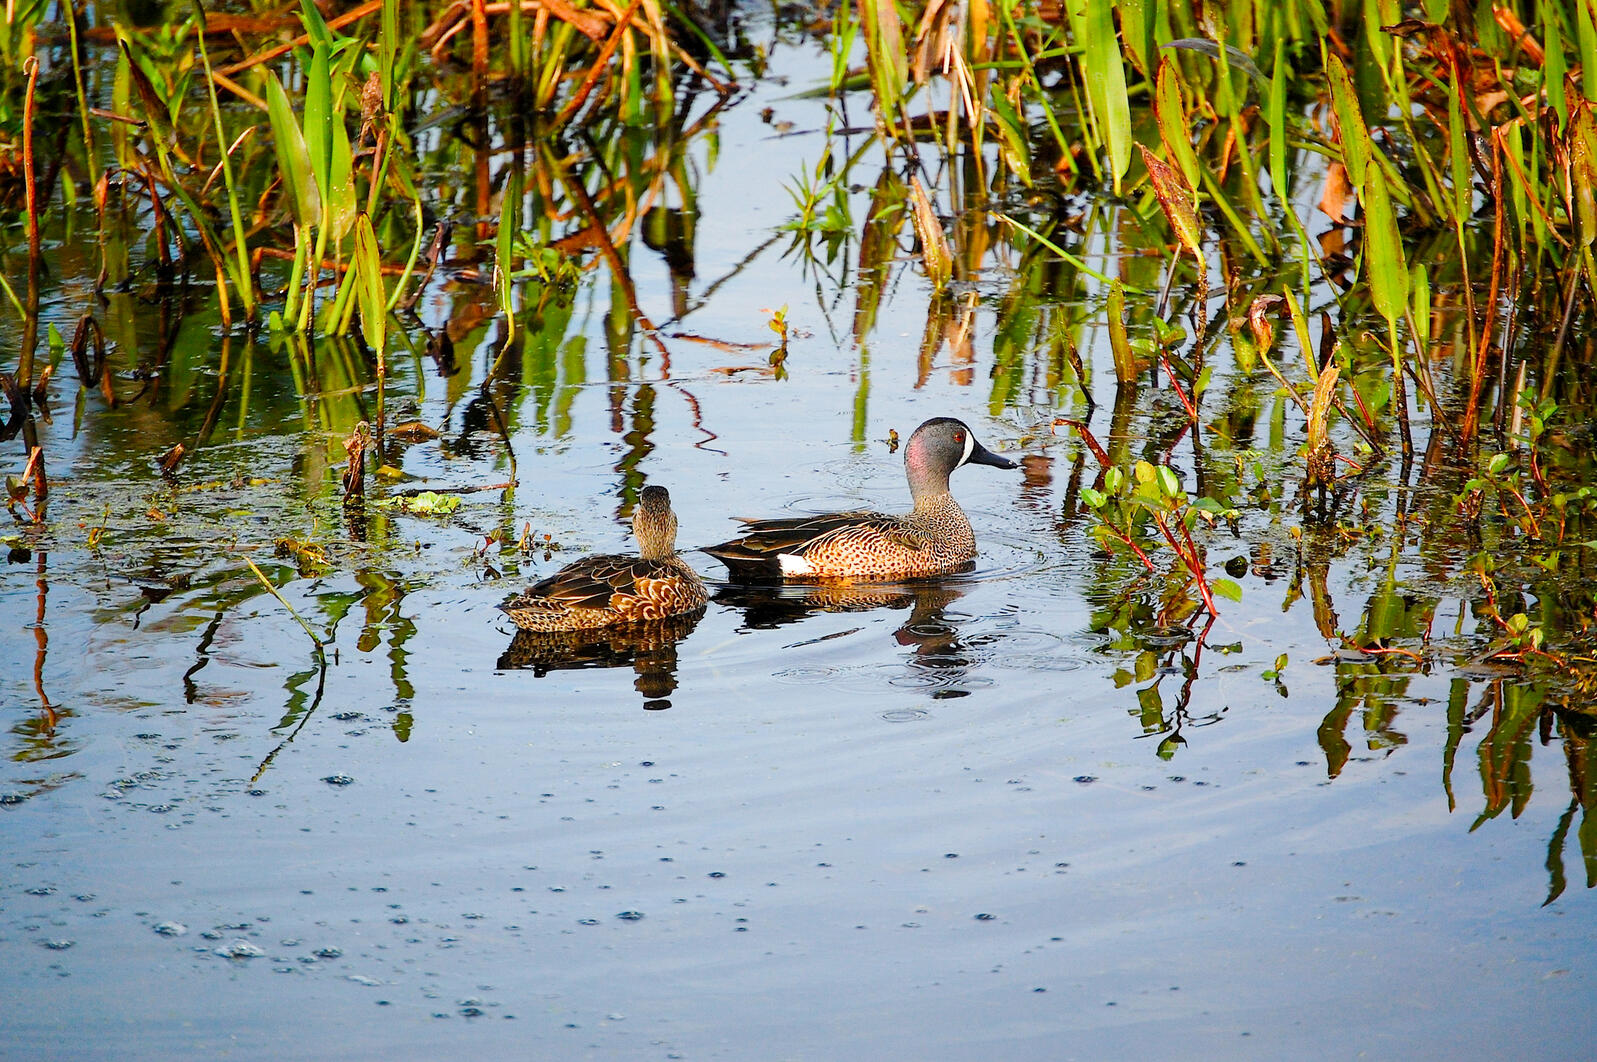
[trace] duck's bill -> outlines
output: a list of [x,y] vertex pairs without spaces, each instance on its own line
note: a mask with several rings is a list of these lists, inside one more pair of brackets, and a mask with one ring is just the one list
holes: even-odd
[[980,464],[1005,469],[1013,469],[1019,466],[1015,462],[990,452],[978,442],[976,442],[967,460],[968,464]]

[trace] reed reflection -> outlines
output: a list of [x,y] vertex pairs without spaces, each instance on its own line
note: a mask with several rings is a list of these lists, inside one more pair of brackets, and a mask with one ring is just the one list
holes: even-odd
[[547,631],[518,630],[496,664],[502,670],[531,670],[538,679],[558,670],[597,669],[631,667],[636,673],[634,687],[642,696],[645,710],[663,710],[672,707],[669,698],[677,689],[678,646],[695,628],[705,612],[701,609],[695,612],[648,622],[577,631]]

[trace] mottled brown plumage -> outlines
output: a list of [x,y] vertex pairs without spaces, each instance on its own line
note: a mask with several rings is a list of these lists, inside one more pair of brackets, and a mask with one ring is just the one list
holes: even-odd
[[595,555],[573,563],[498,606],[521,628],[533,631],[580,631],[617,625],[657,621],[703,610],[708,596],[699,576],[674,553],[677,524],[665,487],[649,486],[643,490],[632,522],[641,555]]
[[971,523],[949,491],[949,476],[954,469],[969,462],[1013,469],[1015,464],[984,449],[964,423],[952,418],[935,418],[920,425],[905,447],[906,473],[915,504],[911,512],[901,516],[872,512],[848,512],[796,518],[744,521],[745,532],[741,537],[702,550],[725,563],[734,577],[749,578],[869,579],[932,576],[959,570],[977,554]]

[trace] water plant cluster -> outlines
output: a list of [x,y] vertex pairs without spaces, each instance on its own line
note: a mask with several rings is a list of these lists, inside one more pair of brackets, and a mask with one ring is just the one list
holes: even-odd
[[[501,436],[513,484],[512,430],[527,392],[539,418],[561,419],[548,383],[572,358],[576,292],[608,280],[605,373],[632,380],[646,358],[670,387],[675,325],[692,315],[699,157],[775,45],[816,47],[829,58],[827,121],[809,166],[787,178],[793,213],[750,252],[785,252],[813,280],[836,339],[869,354],[883,295],[907,273],[928,292],[919,375],[946,349],[972,386],[978,314],[993,334],[989,410],[1070,470],[1061,541],[1089,538],[1108,558],[1101,627],[1128,637],[1175,627],[1197,636],[1142,651],[1196,671],[1205,631],[1246,572],[1279,574],[1341,656],[1348,701],[1327,716],[1325,745],[1334,770],[1351,703],[1435,665],[1501,669],[1479,705],[1457,705],[1458,734],[1489,717],[1481,764],[1492,815],[1513,806],[1532,734],[1560,728],[1579,806],[1589,809],[1597,592],[1588,574],[1597,492],[1589,435],[1597,270],[1597,24],[1585,0],[1508,3],[1110,0],[862,0],[776,12],[762,40],[748,10],[665,0],[535,0],[283,5],[40,1],[8,5],[0,35],[0,185],[8,346],[8,500],[23,541],[48,535],[52,458],[38,425],[69,394],[74,424],[140,402],[158,411],[159,469],[173,484],[262,372],[292,380],[306,429],[333,439],[311,476],[316,490],[382,494],[397,441],[384,397],[394,372],[441,375],[478,421]],[[647,315],[632,273],[641,248],[662,256],[677,287],[669,321]],[[1383,572],[1355,624],[1338,621],[1328,590],[1332,568]],[[764,365],[728,367],[783,378],[796,371],[786,307],[767,311],[780,342]],[[1154,694],[1141,697],[1149,731],[1178,737],[1183,718]],[[423,327],[419,302],[449,299],[449,323]],[[1450,637],[1434,633],[1443,602],[1466,601]],[[531,530],[504,526],[489,541],[512,555]],[[194,327],[217,337],[200,358],[176,337]],[[488,352],[482,372],[459,373],[456,349]],[[1589,876],[1597,879],[1597,835],[1581,837]]]

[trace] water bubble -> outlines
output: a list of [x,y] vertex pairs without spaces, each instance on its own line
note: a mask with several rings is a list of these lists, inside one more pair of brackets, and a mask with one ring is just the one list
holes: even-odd
[[326,946],[314,950],[313,955],[322,959],[335,959],[341,957],[343,953],[341,948],[334,946]]
[[62,951],[69,949],[75,945],[75,940],[62,938],[49,939],[42,942],[43,946],[49,950]]
[[236,939],[225,945],[214,949],[214,953],[222,957],[230,959],[250,959],[260,957],[265,954],[263,950],[250,942],[242,939]]
[[885,711],[881,715],[882,720],[890,722],[909,722],[926,718],[931,713],[925,708],[902,708]]
[[598,919],[590,918],[578,919],[578,925],[589,926],[593,926],[601,924]]
[[1098,780],[1096,776],[1088,775],[1077,775],[1073,780],[1078,783],[1083,785],[1095,783]]
[[345,774],[332,774],[321,779],[328,784],[336,786],[348,786],[354,782],[353,777]]
[[383,984],[380,980],[367,976],[356,974],[350,974],[346,976],[346,980],[367,987],[378,987]]
[[641,920],[645,917],[642,912],[634,910],[627,910],[618,913],[615,917],[621,920],[636,922]]
[[168,937],[178,937],[187,934],[188,930],[187,925],[174,921],[166,921],[153,926],[153,931],[160,935]]
[[991,913],[983,912],[974,915],[974,920],[987,921],[996,920],[997,916]]
[[53,894],[58,890],[52,886],[37,886],[26,889],[26,894],[37,896],[48,896]]

